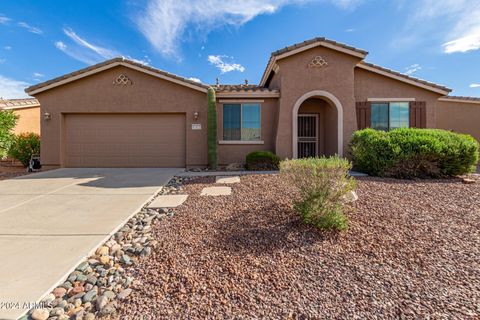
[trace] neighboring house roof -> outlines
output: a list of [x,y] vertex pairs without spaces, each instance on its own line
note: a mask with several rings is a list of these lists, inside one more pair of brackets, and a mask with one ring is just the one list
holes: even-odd
[[89,67],[70,73],[36,85],[26,88],[25,92],[31,95],[33,95],[76,80],[80,79],[117,66],[124,66],[166,80],[203,92],[207,92],[208,86],[204,84],[187,79],[149,66],[121,57],[117,57]]
[[467,103],[480,104],[480,98],[476,97],[455,96],[454,96],[445,96],[438,99],[441,101],[456,102]]
[[359,63],[358,62],[357,67],[385,76],[419,87],[438,93],[445,95],[452,91],[451,89],[442,85],[437,84],[430,82],[417,78],[389,69],[370,63],[369,63],[363,61]]
[[271,89],[257,85],[250,85],[246,84],[236,85],[222,85],[212,85],[213,88],[215,88],[216,94],[219,97],[243,97],[241,98],[248,97],[279,97],[280,94],[278,90]]
[[364,59],[368,53],[367,51],[357,48],[341,43],[328,39],[324,37],[318,37],[298,43],[273,52],[270,58],[266,68],[262,76],[260,83],[261,86],[264,86],[268,78],[274,67],[276,61],[287,57],[310,49],[319,46],[325,47],[348,54],[355,56],[359,58]]
[[6,99],[0,98],[0,109],[6,110],[17,109],[26,108],[39,107],[40,105],[39,101],[38,100],[34,98],[14,99]]

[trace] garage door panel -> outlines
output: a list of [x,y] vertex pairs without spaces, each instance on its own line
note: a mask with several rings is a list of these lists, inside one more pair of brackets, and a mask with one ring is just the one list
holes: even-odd
[[122,114],[70,114],[65,116],[65,166],[70,167],[185,167],[185,117],[181,114],[146,114],[142,115],[136,114],[132,115]]

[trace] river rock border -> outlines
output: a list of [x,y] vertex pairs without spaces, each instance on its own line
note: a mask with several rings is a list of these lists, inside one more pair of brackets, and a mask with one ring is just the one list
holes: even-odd
[[[129,269],[129,268],[139,263],[142,258],[150,255],[152,248],[156,246],[157,242],[151,232],[151,225],[156,221],[173,216],[174,212],[172,208],[146,209],[151,200],[134,216],[127,222],[89,257],[77,266],[75,270],[57,287],[41,301],[41,306],[48,306],[48,308],[30,310],[21,320],[31,319],[36,320],[59,320],[76,319],[91,320],[112,314],[116,311],[118,302],[126,298],[132,291],[131,285],[137,283]],[[182,182],[192,178],[180,177],[174,177],[168,183],[156,196],[170,194],[183,194]]]

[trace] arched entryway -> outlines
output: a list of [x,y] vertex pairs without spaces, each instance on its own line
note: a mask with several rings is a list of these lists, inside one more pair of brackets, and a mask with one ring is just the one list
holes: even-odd
[[318,90],[307,93],[297,100],[293,108],[292,121],[292,129],[293,137],[292,141],[293,149],[293,158],[324,155],[328,156],[336,154],[343,156],[343,109],[339,100],[333,95],[325,91]]

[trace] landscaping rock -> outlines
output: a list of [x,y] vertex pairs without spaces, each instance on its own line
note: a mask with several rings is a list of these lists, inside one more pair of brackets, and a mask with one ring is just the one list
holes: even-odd
[[56,298],[60,298],[62,297],[67,293],[67,289],[63,287],[59,287],[55,288],[52,292],[53,294]]
[[118,299],[121,300],[125,299],[127,296],[131,294],[132,290],[133,289],[127,288],[129,289],[122,290],[117,296]]
[[85,294],[82,299],[83,302],[90,302],[94,300],[97,296],[97,291],[93,289],[92,289]]
[[49,318],[50,314],[49,310],[47,309],[34,309],[30,315],[33,320],[45,320]]
[[76,281],[83,282],[87,281],[87,276],[86,276],[82,274],[81,274],[77,276]]
[[79,266],[77,266],[76,270],[81,271],[79,272],[84,272],[89,266],[88,261],[86,261],[82,262]]
[[87,313],[84,317],[83,320],[94,320],[95,318],[95,314],[91,313]]
[[128,265],[130,265],[132,263],[131,260],[130,256],[125,254],[123,255],[122,256],[122,262]]
[[101,316],[105,316],[113,313],[117,310],[116,309],[113,303],[108,303],[106,306],[101,309],[99,313],[100,315]]
[[475,184],[476,182],[476,180],[468,178],[462,178],[462,183],[467,184]]
[[108,255],[109,251],[109,247],[107,246],[103,246],[99,247],[96,251],[96,255],[102,256],[103,255]]
[[97,277],[93,276],[88,276],[86,280],[87,283],[94,285],[97,281],[98,280]]
[[99,310],[103,309],[107,304],[110,300],[106,295],[102,295],[96,299],[96,309]]

